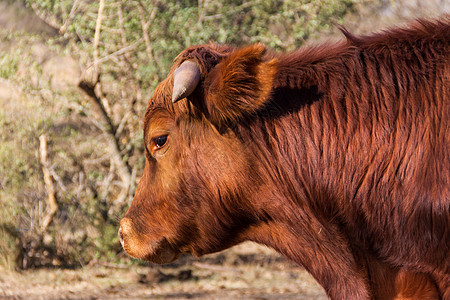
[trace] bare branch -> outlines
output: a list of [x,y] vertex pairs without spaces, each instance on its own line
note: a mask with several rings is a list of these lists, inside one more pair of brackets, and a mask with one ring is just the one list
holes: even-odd
[[121,36],[122,45],[125,46],[127,43],[126,33],[124,23],[123,12],[122,3],[123,2],[119,3],[118,10],[119,23],[120,27],[119,28]]
[[101,28],[102,24],[103,14],[105,2],[104,0],[99,0],[99,5],[96,23],[96,25],[94,37],[94,45],[93,43],[94,49],[94,65],[95,71],[98,75],[99,71],[99,65],[98,61],[99,57],[99,45]]
[[117,126],[116,134],[116,138],[120,138],[119,137],[123,130],[126,124],[126,123],[131,116],[132,115],[132,111],[130,110],[128,111],[127,111],[120,122],[118,128]]
[[142,40],[141,38],[134,43],[133,44],[120,49],[112,53],[105,56],[100,59],[97,59],[94,63],[90,64],[87,68],[95,67],[95,63],[100,64],[111,59],[115,57],[120,57],[118,56],[124,55],[135,49]]
[[154,7],[151,12],[147,22],[145,20],[145,9],[141,1],[138,1],[138,8],[143,35],[144,40],[146,47],[147,53],[151,62],[157,64],[156,60],[154,58],[153,49],[151,45],[148,29],[152,22],[156,16],[157,8],[158,10],[157,6]]
[[59,32],[60,34],[64,34],[66,31],[71,22],[75,16],[77,11],[79,7],[79,0],[75,0],[68,17],[62,26],[60,27]]
[[63,183],[61,178],[55,171],[53,167],[51,167],[50,170],[50,172],[53,178],[58,184],[58,185],[63,192],[66,192],[67,190],[67,189]]
[[99,52],[100,36],[102,25],[103,15],[105,4],[105,0],[99,0],[99,6],[97,15],[96,26],[95,30],[93,48],[94,46],[94,61],[93,65],[94,69],[94,77],[96,81],[94,86],[99,96],[104,109],[109,115],[111,113],[111,109],[109,103],[105,97],[101,97],[103,96],[102,87],[100,81],[100,75],[101,71],[100,69]]
[[48,161],[47,140],[47,136],[44,134],[39,137],[40,143],[40,149],[39,147],[40,155],[40,160],[42,165],[42,169],[44,177],[44,180],[48,196],[47,212],[42,223],[41,232],[45,232],[52,221],[54,216],[58,210],[58,206],[56,198],[56,192],[54,184],[54,180],[51,174]]
[[202,0],[198,0],[198,23],[199,23],[201,27],[202,26],[203,20],[203,2]]
[[101,196],[100,194],[101,199],[106,199],[107,196],[111,186],[111,182],[113,181],[115,168],[114,169],[114,164],[111,164],[110,167],[108,174],[103,181],[102,185],[102,189]]
[[100,112],[100,116],[101,120],[106,126],[101,126],[104,128],[103,131],[106,137],[109,151],[111,155],[111,162],[114,164],[122,183],[124,190],[128,191],[130,186],[131,178],[130,168],[123,158],[120,150],[119,141],[116,137],[116,129],[111,119],[102,104],[101,99],[97,95],[95,91],[95,86],[83,80],[82,80],[78,86],[92,99],[94,104]]

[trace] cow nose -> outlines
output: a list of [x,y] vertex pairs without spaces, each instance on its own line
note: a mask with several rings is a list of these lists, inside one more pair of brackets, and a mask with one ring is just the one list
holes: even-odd
[[124,244],[123,237],[122,229],[123,228],[119,227],[118,234],[120,242],[123,248]]

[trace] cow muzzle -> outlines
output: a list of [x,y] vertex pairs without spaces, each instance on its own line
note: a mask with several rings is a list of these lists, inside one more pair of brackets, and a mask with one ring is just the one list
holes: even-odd
[[120,227],[118,231],[119,240],[123,248],[127,253],[129,255],[135,258],[142,259],[153,263],[162,264],[173,262],[175,260],[180,256],[181,252],[172,247],[165,237],[156,238],[149,235],[144,232],[138,232],[135,228],[131,219],[127,218],[123,218],[120,223]]

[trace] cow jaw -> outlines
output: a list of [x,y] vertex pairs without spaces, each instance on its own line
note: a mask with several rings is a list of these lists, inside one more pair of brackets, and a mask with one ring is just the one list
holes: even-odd
[[156,238],[151,238],[134,232],[131,219],[124,217],[120,223],[119,236],[123,248],[127,254],[135,258],[142,259],[153,263],[164,264],[175,261],[182,253],[172,248],[166,237]]

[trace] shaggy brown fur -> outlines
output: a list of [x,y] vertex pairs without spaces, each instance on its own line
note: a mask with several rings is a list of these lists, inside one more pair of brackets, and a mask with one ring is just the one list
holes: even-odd
[[[146,111],[144,132],[147,155],[146,167],[132,204],[121,224],[124,248],[132,256],[162,263],[172,261],[185,252],[201,255],[222,250],[247,239],[270,246],[305,267],[318,281],[332,299],[450,299],[450,157],[449,153],[450,19],[446,17],[437,22],[419,21],[404,29],[396,29],[365,37],[356,37],[344,31],[347,40],[337,44],[308,47],[286,54],[272,54],[259,44],[236,50],[230,46],[208,45],[189,48],[178,57],[167,79],[158,86]],[[172,105],[173,71],[186,59],[198,63],[202,78],[200,84],[189,98]],[[158,143],[160,137],[167,137],[164,143]]]

